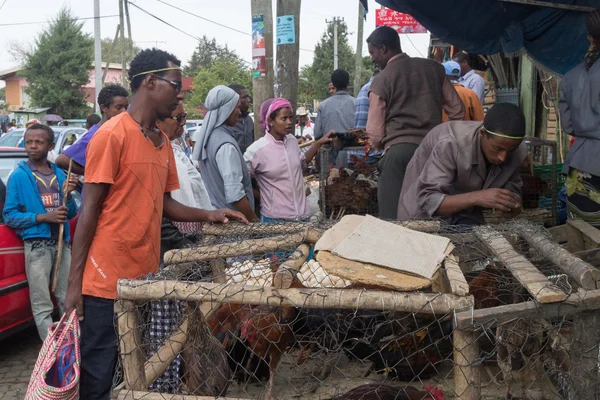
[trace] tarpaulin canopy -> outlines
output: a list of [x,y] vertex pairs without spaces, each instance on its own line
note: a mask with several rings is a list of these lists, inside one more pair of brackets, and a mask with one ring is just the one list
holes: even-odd
[[[503,51],[508,54],[520,52],[524,50],[538,63],[550,70],[562,75],[582,61],[589,46],[585,24],[585,12],[496,0],[375,0],[380,4],[400,12],[410,14],[440,40],[472,53],[488,55]],[[546,0],[545,3],[574,6],[581,8],[600,8],[600,0]]]

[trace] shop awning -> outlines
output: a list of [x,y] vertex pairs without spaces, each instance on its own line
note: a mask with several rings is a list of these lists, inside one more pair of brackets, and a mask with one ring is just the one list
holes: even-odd
[[380,4],[400,12],[410,14],[439,39],[472,53],[487,55],[503,51],[508,54],[525,51],[538,63],[550,70],[561,75],[567,72],[581,61],[589,47],[584,20],[587,9],[600,8],[600,0],[549,0],[543,1],[531,0],[375,0]]

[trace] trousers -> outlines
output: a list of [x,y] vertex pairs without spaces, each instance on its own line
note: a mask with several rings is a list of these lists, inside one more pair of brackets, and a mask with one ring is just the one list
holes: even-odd
[[[51,244],[53,241],[37,240],[33,241],[25,241],[24,245],[26,274],[28,282],[30,300],[32,312],[39,335],[43,342],[48,334],[48,328],[53,323],[52,314],[54,307],[51,296],[50,289],[50,284],[53,277],[57,254],[57,244]],[[58,304],[61,316],[65,311],[64,304],[71,259],[69,246],[65,242],[58,271],[57,285],[54,294]]]
[[398,204],[407,167],[415,152],[418,146],[417,144],[407,143],[399,143],[391,146],[385,153],[383,157],[377,165],[380,173],[377,193],[380,218],[390,220],[396,220],[398,213]]

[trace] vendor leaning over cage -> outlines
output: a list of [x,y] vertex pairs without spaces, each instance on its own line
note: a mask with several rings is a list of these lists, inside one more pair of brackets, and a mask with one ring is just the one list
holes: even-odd
[[159,118],[170,117],[182,99],[180,62],[172,55],[157,49],[148,49],[137,54],[130,64],[129,76],[132,92],[131,105],[127,111],[113,118],[102,126],[90,141],[86,154],[85,195],[74,240],[65,306],[68,313],[75,308],[81,321],[81,363],[80,398],[109,400],[117,356],[117,338],[114,325],[114,301],[117,297],[117,283],[119,279],[130,279],[157,272],[160,258],[160,225],[163,214],[171,220],[189,222],[227,222],[229,218],[246,220],[241,214],[228,210],[208,211],[185,206],[171,198],[170,192],[179,188],[173,151],[166,135],[154,126]]
[[405,183],[402,190],[398,207],[398,220],[403,220],[439,217],[446,218],[452,225],[476,225],[484,223],[483,209],[492,209],[500,212],[502,216],[510,218],[519,214],[521,210],[521,194],[522,181],[519,174],[519,168],[527,156],[527,151],[523,140],[525,132],[525,118],[519,107],[509,104],[497,104],[487,113],[482,126],[480,122],[449,122],[438,126],[429,132],[415,153],[407,168]]

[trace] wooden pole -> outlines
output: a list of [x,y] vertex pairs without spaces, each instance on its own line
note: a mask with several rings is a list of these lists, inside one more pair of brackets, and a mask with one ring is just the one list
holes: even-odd
[[124,5],[124,0],[119,0],[119,17],[120,23],[119,21],[120,29],[120,54],[122,73],[122,86],[127,87],[126,63],[125,48],[125,39]]
[[468,295],[469,291],[469,286],[462,271],[459,266],[458,259],[454,254],[449,255],[444,262],[446,274],[450,287],[452,293],[456,295],[463,296]]
[[294,111],[296,110],[297,102],[299,70],[300,14],[301,4],[301,0],[277,0],[277,19],[282,16],[294,16],[294,21],[295,39],[294,43],[280,43],[279,38],[276,39],[277,47],[277,72],[278,92],[279,96],[285,98],[291,102]]
[[355,69],[353,87],[354,85],[354,96],[357,97],[360,90],[363,82],[361,82],[362,68],[363,63],[362,58],[363,41],[364,21],[364,7],[361,2],[357,2],[359,3],[358,10],[358,21],[357,38],[357,42],[355,60]]
[[128,37],[128,41],[129,59],[133,59],[134,55],[134,48],[133,43],[131,26],[128,2],[129,1],[125,0],[124,3],[124,9],[126,20]]
[[462,297],[449,294],[409,293],[386,291],[350,289],[278,289],[273,287],[251,286],[240,284],[225,284],[193,282],[183,282],[166,280],[152,281],[120,280],[118,284],[119,299],[154,300],[179,300],[203,302],[222,302],[283,307],[359,309],[442,315],[456,311],[464,311],[473,307],[473,296]]
[[273,48],[273,35],[272,0],[251,0],[251,12],[253,16],[261,14],[264,18],[264,38],[266,57],[266,72],[265,76],[253,77],[253,107],[255,115],[254,122],[255,126],[254,131],[255,139],[258,139],[264,135],[260,128],[258,114],[261,104],[266,100],[274,97]]
[[480,399],[480,385],[479,369],[472,364],[479,356],[479,348],[476,334],[474,330],[462,330],[455,328],[453,332],[454,360],[454,367],[455,399],[466,400],[476,400]]
[[[63,243],[65,224],[60,224],[59,231],[57,249],[57,254],[55,263],[54,268],[54,273],[51,287],[51,291],[53,294],[56,288],[59,272],[60,265],[62,257],[63,249],[64,244]],[[72,163],[74,161],[70,158],[69,165],[66,180],[67,186],[71,176]],[[63,197],[62,206],[66,206],[67,199],[68,193],[64,190]]]
[[311,248],[306,244],[301,244],[292,255],[285,262],[281,264],[273,278],[273,284],[275,287],[285,289],[290,288],[297,274],[307,259]]
[[597,288],[597,282],[600,277],[598,270],[591,265],[578,258],[547,237],[540,231],[538,226],[527,222],[522,222],[515,228],[518,232],[529,244],[537,250],[545,257],[556,265],[559,269],[572,278],[583,288],[587,290],[592,290]]
[[187,333],[189,320],[186,318],[180,327],[168,338],[166,340],[159,350],[144,364],[144,369],[145,379],[144,388],[148,387],[158,379],[166,370],[169,365],[174,361],[177,356],[183,349],[187,341]]
[[118,400],[251,400],[249,399],[234,397],[218,397],[216,398],[212,396],[197,396],[176,394],[156,393],[137,391],[127,391],[123,390],[119,393]]
[[104,84],[109,68],[110,60],[112,56],[112,54],[118,40],[120,29],[120,25],[117,25],[117,30],[116,28],[115,36],[111,45],[108,53],[106,57],[105,69],[104,70],[102,78],[102,84]]
[[117,326],[119,337],[120,350],[123,361],[123,365],[125,385],[127,389],[142,390],[146,390],[145,382],[146,382],[144,365],[145,358],[141,349],[142,344],[140,334],[137,318],[137,312],[134,300],[120,300],[115,303],[115,311],[117,314]]

